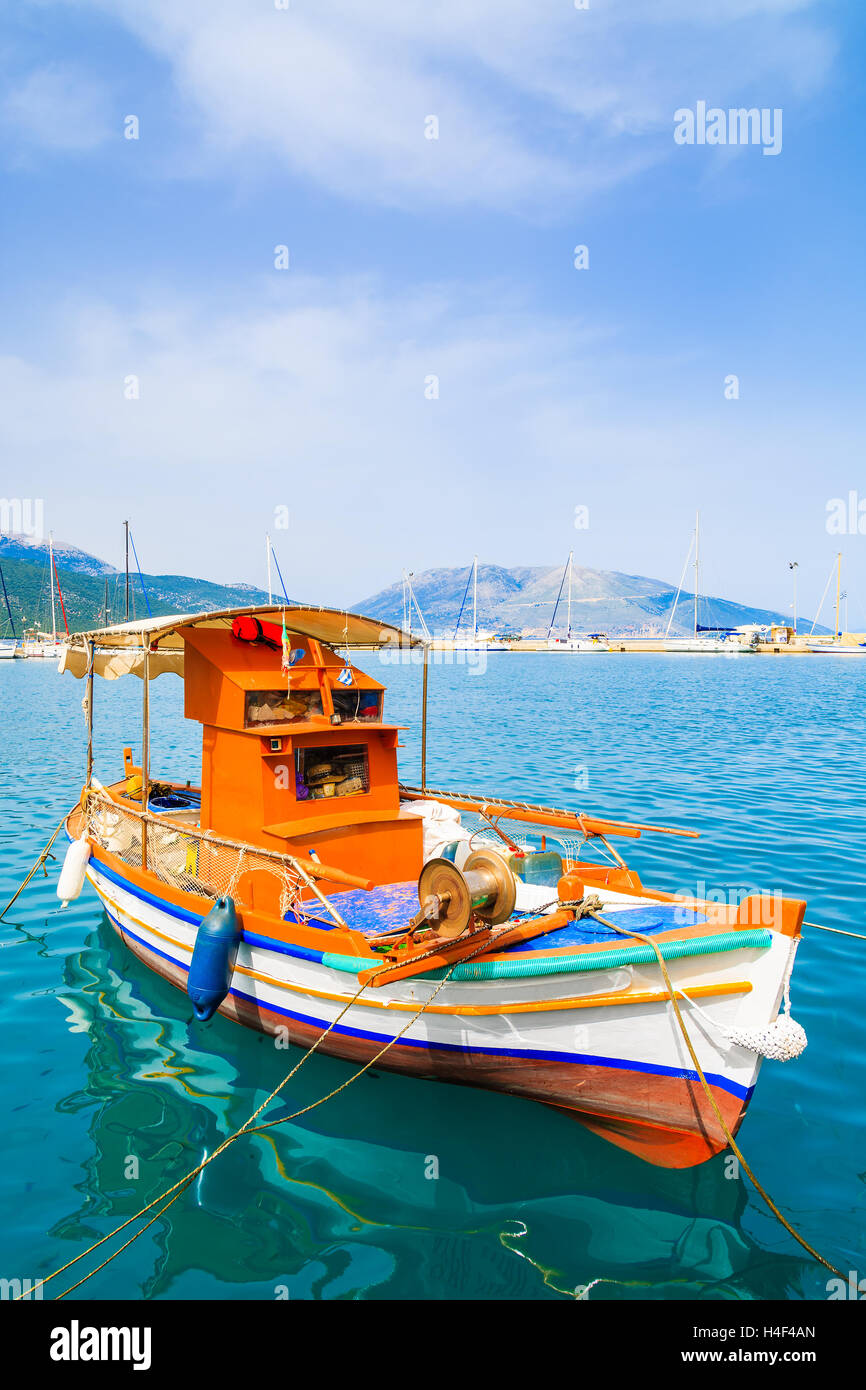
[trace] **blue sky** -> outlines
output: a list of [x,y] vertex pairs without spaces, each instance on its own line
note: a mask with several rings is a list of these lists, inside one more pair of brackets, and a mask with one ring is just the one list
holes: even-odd
[[[183,0],[20,0],[2,7],[0,373],[4,497],[41,497],[54,534],[120,563],[123,517],[130,516],[145,569],[263,582],[264,531],[272,531],[290,593],[324,602],[356,601],[398,578],[400,569],[467,564],[473,553],[500,565],[562,563],[573,545],[576,563],[677,580],[697,507],[702,512],[704,589],[746,602],[785,608],[792,599],[788,560],[799,560],[801,612],[817,604],[835,551],[842,546],[852,622],[866,626],[866,538],[827,534],[827,501],[866,488],[864,464],[864,6],[815,0],[588,0],[400,0]],[[758,146],[677,146],[673,112],[698,103],[783,110],[782,152],[770,157]],[[290,269],[274,268],[275,246],[289,246]],[[589,269],[574,269],[575,245],[589,247]],[[578,505],[589,506],[589,529],[573,528]],[[128,115],[139,118],[139,139],[123,137]],[[739,399],[724,398],[728,375],[739,377]],[[138,377],[139,399],[124,398],[128,376]],[[432,114],[440,137],[424,138]]]

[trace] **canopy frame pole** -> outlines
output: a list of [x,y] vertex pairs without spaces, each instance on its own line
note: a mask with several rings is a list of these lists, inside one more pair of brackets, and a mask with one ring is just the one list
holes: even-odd
[[91,639],[86,642],[88,657],[86,698],[87,706],[87,751],[85,789],[89,789],[92,779],[94,758],[93,753],[93,724],[94,714],[93,709],[94,685],[95,644]]
[[422,730],[421,753],[421,788],[423,793],[426,789],[426,764],[427,742],[428,694],[428,677],[429,665],[428,660],[429,646],[425,643],[423,650],[422,706]]
[[[149,688],[150,682],[150,649],[149,644],[144,647],[142,676],[143,682],[142,709],[142,749],[141,772],[142,781],[141,798],[142,812],[147,813],[149,800],[150,720]],[[147,820],[142,818],[141,859],[142,869],[147,870]]]

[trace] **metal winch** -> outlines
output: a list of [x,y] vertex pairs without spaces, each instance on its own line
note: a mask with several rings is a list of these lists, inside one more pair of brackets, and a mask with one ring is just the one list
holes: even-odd
[[473,852],[459,869],[448,860],[441,858],[432,859],[424,867],[418,880],[418,891],[421,910],[414,920],[414,926],[427,922],[440,936],[449,938],[459,936],[475,917],[489,926],[501,924],[513,916],[516,900],[516,879],[502,855],[493,850],[485,849]]

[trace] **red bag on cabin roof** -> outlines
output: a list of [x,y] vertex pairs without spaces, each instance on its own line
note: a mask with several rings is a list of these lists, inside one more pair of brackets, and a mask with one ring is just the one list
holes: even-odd
[[232,619],[232,634],[239,640],[250,642],[261,641],[278,650],[281,650],[281,630],[279,626],[268,622],[263,623],[253,615],[245,615]]

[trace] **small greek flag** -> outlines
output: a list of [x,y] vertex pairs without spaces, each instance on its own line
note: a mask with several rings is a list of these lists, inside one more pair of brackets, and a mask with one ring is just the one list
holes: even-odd
[[353,674],[351,668],[347,665],[346,664],[336,678],[339,684],[346,686],[351,686],[353,683]]

